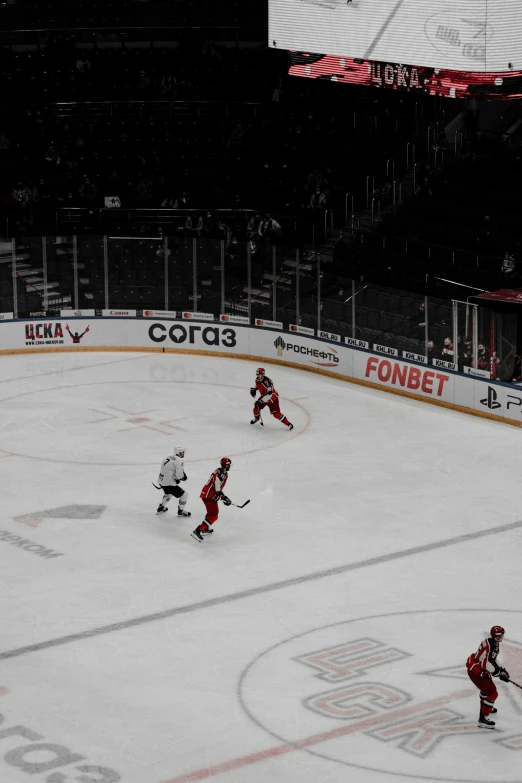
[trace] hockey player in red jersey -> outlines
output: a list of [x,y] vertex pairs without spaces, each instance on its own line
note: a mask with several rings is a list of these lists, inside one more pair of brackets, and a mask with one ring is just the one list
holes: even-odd
[[233,462],[229,458],[225,457],[220,460],[220,467],[215,470],[211,475],[209,479],[202,489],[200,496],[206,508],[206,513],[204,521],[191,533],[192,537],[201,542],[204,537],[211,535],[213,531],[211,527],[218,519],[219,513],[218,501],[221,499],[226,506],[232,505],[230,499],[224,494],[223,490],[228,479],[228,474]]
[[497,661],[500,650],[500,644],[503,639],[505,632],[501,626],[493,626],[490,631],[490,636],[481,643],[477,651],[469,656],[466,663],[469,678],[480,691],[480,712],[478,726],[482,728],[494,729],[496,723],[489,719],[489,714],[497,712],[494,703],[498,696],[498,691],[491,677],[496,677],[505,682],[509,682],[509,674],[503,667],[499,666]]
[[260,396],[255,401],[253,410],[254,418],[250,423],[254,424],[260,421],[263,426],[263,423],[261,419],[260,412],[266,405],[273,416],[287,426],[289,430],[293,430],[293,425],[280,410],[279,403],[279,396],[271,379],[266,376],[264,368],[257,368],[256,375],[255,386],[251,387],[250,392],[251,396],[255,398],[258,391]]

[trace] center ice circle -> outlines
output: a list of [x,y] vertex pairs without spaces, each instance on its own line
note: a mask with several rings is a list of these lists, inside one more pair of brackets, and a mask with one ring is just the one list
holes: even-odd
[[249,422],[252,417],[252,400],[245,388],[229,384],[171,380],[114,380],[55,386],[51,388],[22,392],[3,398],[0,416],[0,453],[58,463],[94,465],[149,466],[157,464],[159,456],[169,453],[175,444],[184,445],[187,450],[186,463],[214,460],[225,455],[233,457],[277,447],[301,435],[310,425],[310,415],[302,403],[281,398],[281,408],[295,425],[291,432],[265,410],[265,427],[250,426]]
[[[522,732],[516,729],[522,709],[522,695],[500,687],[498,732],[485,732],[477,727],[479,696],[466,674],[465,660],[493,622],[501,622],[507,631],[501,654],[512,679],[522,678],[522,638],[516,638],[522,612],[516,610],[442,609],[372,615],[317,628],[284,640],[260,653],[241,673],[237,694],[242,707],[255,724],[270,734],[279,744],[267,752],[267,759],[286,747],[351,767],[413,779],[457,783],[522,783],[518,768],[518,754],[522,745]],[[498,777],[458,775],[458,769],[475,770],[477,749],[486,743]],[[455,650],[448,650],[448,631],[457,623],[460,637],[470,639],[470,649],[455,645]],[[439,775],[446,766],[449,775]],[[458,765],[453,759],[458,751]]]

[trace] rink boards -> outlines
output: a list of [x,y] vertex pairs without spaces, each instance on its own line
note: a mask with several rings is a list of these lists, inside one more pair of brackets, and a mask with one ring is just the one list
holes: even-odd
[[517,386],[464,375],[444,368],[406,360],[390,353],[385,347],[381,354],[344,343],[275,329],[269,329],[233,323],[221,324],[192,320],[188,321],[127,317],[111,318],[65,318],[6,321],[0,324],[0,354],[64,351],[143,350],[225,356],[267,364],[282,364],[329,376],[517,426],[522,426],[522,390]]

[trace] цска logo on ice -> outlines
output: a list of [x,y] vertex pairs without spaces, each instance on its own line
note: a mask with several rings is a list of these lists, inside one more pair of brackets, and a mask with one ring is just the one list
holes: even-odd
[[[460,781],[463,768],[465,780],[512,783],[521,781],[520,765],[511,754],[522,751],[522,692],[509,683],[498,683],[497,731],[486,733],[478,727],[479,695],[467,675],[465,660],[494,618],[516,633],[522,619],[522,611],[450,610],[419,611],[364,617],[312,630],[275,644],[257,656],[242,674],[239,691],[242,707],[255,724],[286,744],[342,764],[419,779]],[[515,682],[522,682],[522,643],[507,636],[501,647],[502,664]],[[270,682],[272,693],[285,693],[285,703],[275,710],[273,701],[255,696]],[[478,744],[487,743],[488,767],[482,770],[476,762]],[[448,767],[448,753],[453,754],[458,747],[459,761]],[[513,758],[506,767],[506,752]],[[448,628],[459,629],[448,637]],[[450,776],[436,774],[448,770]]]
[[315,361],[310,358],[310,363],[323,367],[336,367],[339,363],[339,358],[338,353],[335,348],[331,347],[327,351],[285,341],[280,335],[273,343],[279,357],[283,356],[284,352],[290,352],[297,353],[301,355],[318,359],[322,359],[327,361]]

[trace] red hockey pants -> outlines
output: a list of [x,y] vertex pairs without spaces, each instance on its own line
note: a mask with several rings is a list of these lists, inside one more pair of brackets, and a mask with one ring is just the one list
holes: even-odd
[[202,498],[204,504],[206,509],[205,522],[209,525],[214,524],[217,520],[219,515],[219,511],[218,502],[207,498]]
[[468,670],[468,675],[470,679],[480,691],[480,701],[482,714],[487,717],[490,713],[498,696],[498,691],[491,677],[490,676],[482,677],[480,673],[476,673],[472,670]]
[[281,421],[285,424],[288,424],[288,419],[280,412],[279,398],[277,396],[274,400],[265,403],[256,401],[253,410],[254,416],[257,417],[259,413],[263,408],[268,407],[272,415],[277,419]]

